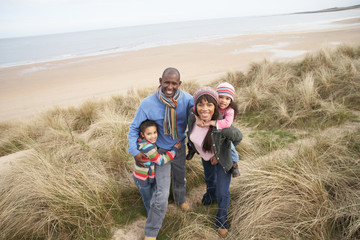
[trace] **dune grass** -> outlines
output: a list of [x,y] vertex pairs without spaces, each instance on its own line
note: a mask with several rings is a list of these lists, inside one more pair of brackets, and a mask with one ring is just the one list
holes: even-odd
[[112,212],[120,211],[121,190],[113,177],[106,173],[104,166],[98,161],[92,158],[89,153],[79,143],[66,147],[62,146],[58,151],[48,151],[40,148],[33,150],[31,154],[26,155],[26,160],[21,161],[3,175],[1,180],[0,223],[2,239],[19,239],[25,236],[29,238],[62,239],[95,238],[94,236],[105,233],[113,223]]
[[296,62],[270,62],[266,60],[259,63],[252,63],[247,74],[239,73],[228,74],[225,78],[219,79],[219,82],[227,80],[234,85],[238,93],[236,99],[245,122],[261,128],[278,127],[284,127],[311,128],[315,125],[319,127],[340,124],[352,116],[348,109],[359,110],[359,99],[360,91],[359,76],[360,62],[359,58],[360,52],[360,46],[352,47],[344,45],[334,49],[322,49],[315,53],[309,53],[303,59]]
[[[270,62],[266,60],[251,64],[247,73],[234,72],[207,84],[215,88],[219,82],[227,81],[234,85],[237,93],[235,99],[239,106],[240,112],[235,124],[244,134],[243,142],[237,147],[241,157],[241,177],[233,179],[231,189],[231,225],[229,238],[255,239],[356,239],[360,233],[360,178],[360,135],[358,115],[360,103],[360,46],[349,46],[344,45],[333,49],[327,48],[308,54],[301,60],[290,62]],[[132,90],[126,94],[101,101],[89,101],[77,107],[51,109],[29,120],[0,124],[0,157],[25,150],[22,158],[14,162],[9,170],[0,174],[0,239],[110,239],[114,228],[128,224],[145,214],[140,195],[131,178],[133,158],[127,151],[128,145],[127,140],[128,128],[142,99],[152,93],[154,89]],[[208,207],[197,207],[187,214],[177,211],[167,215],[158,239],[218,239],[213,223],[216,209],[215,205]],[[187,192],[203,183],[202,167],[200,161],[187,161]],[[193,81],[181,85],[182,90],[193,94],[199,85]]]
[[275,155],[256,159],[255,161],[246,163],[247,170],[240,180],[236,182],[231,190],[233,194],[231,212],[233,234],[237,234],[242,239],[355,239],[359,237],[360,211],[360,201],[359,197],[360,189],[360,166],[359,153],[360,127],[353,132],[344,134],[340,133],[334,136],[334,132],[330,132],[316,138],[312,144],[303,145],[295,152],[290,152],[283,156]]

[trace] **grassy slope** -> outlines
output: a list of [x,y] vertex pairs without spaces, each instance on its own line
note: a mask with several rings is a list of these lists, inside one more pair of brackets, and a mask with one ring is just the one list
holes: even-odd
[[[245,239],[333,239],[344,238],[351,239],[359,237],[360,225],[360,183],[359,145],[360,131],[358,114],[360,103],[360,47],[341,46],[336,49],[323,49],[296,62],[268,62],[252,63],[247,73],[235,72],[208,84],[214,87],[220,82],[227,81],[235,85],[240,113],[235,124],[244,133],[244,140],[237,148],[241,156],[242,176],[232,180],[231,191],[232,199],[230,208],[231,226],[229,240],[235,236]],[[131,178],[133,159],[127,152],[127,133],[129,125],[140,101],[153,90],[149,89],[130,93],[125,96],[115,96],[108,102],[88,102],[77,108],[53,109],[26,122],[1,123],[0,128],[0,155],[5,155],[27,149],[32,149],[19,161],[14,162],[11,168],[0,176],[0,238],[7,239],[27,238],[32,239],[60,238],[65,239],[110,239],[114,228],[128,225],[145,214],[139,194]],[[174,209],[166,217],[158,239],[218,239],[212,223],[216,205],[209,207],[196,207],[188,215]],[[188,193],[203,184],[199,160],[187,162]],[[195,83],[184,83],[182,89],[192,94],[199,85]]]

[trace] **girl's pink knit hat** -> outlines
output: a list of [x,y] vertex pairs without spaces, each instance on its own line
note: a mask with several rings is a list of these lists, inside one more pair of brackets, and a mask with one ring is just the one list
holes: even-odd
[[229,97],[234,101],[235,94],[235,90],[233,86],[229,83],[225,82],[218,85],[216,90],[219,96],[225,96]]

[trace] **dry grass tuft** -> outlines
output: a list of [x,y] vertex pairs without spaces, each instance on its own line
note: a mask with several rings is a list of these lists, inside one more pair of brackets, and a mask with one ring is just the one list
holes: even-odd
[[236,89],[237,93],[236,100],[239,104],[239,109],[247,121],[256,126],[265,127],[294,127],[305,128],[310,125],[317,124],[325,127],[344,122],[347,119],[351,118],[350,110],[359,110],[360,102],[360,70],[359,47],[351,47],[343,45],[335,49],[322,49],[315,53],[308,54],[303,60],[296,62],[283,63],[266,61],[251,64],[249,71],[246,76],[234,77],[230,75],[221,80],[232,82]]
[[122,115],[117,113],[112,109],[106,109],[98,120],[91,125],[89,130],[82,135],[82,137],[88,146],[94,157],[102,161],[111,172],[120,174],[121,175],[128,175],[133,166],[133,158],[128,152],[128,144],[127,137],[129,126],[131,122]]
[[107,103],[107,107],[117,113],[122,115],[124,117],[129,117],[129,119],[132,119],[134,115],[137,110],[139,105],[143,98],[147,97],[148,96],[154,92],[154,90],[152,89],[142,89],[136,90],[132,89],[128,91],[126,95],[121,95],[113,96],[111,100]]
[[181,86],[181,90],[186,92],[192,95],[193,95],[194,92],[198,89],[200,85],[195,81],[190,81],[188,82],[182,82]]
[[190,216],[183,216],[181,227],[177,232],[176,237],[176,239],[181,240],[203,240],[201,239],[214,240],[219,239],[219,236],[216,230],[212,224],[211,224],[213,221],[212,217],[206,214],[192,212],[188,214]]
[[121,193],[113,176],[108,174],[100,162],[95,160],[78,144],[55,152],[37,150],[21,161],[17,161],[15,165],[11,170],[1,177],[0,221],[1,239],[18,239],[26,236],[31,238],[62,239],[85,238],[93,238],[102,232],[106,232],[108,228],[113,222],[111,212],[120,208],[118,202],[121,198]]
[[283,156],[279,155],[261,158],[255,161],[246,163],[247,168],[241,179],[234,184],[232,189],[233,197],[231,208],[232,230],[236,232],[241,239],[333,239],[339,238],[346,239],[352,239],[359,237],[360,231],[360,187],[359,183],[360,175],[359,144],[351,141],[360,141],[360,129],[355,132],[345,136],[324,136],[317,138],[315,144],[301,147],[297,152],[291,152]]
[[0,126],[0,156],[4,156],[24,149],[27,136],[27,132],[26,128],[23,124],[17,123],[1,123]]

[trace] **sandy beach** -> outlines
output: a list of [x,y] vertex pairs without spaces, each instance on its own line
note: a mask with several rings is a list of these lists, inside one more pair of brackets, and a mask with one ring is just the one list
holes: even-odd
[[[180,79],[184,82],[194,81],[201,83],[213,80],[231,71],[246,71],[251,63],[260,61],[264,59],[290,61],[301,57],[310,51],[315,51],[325,46],[333,47],[343,43],[354,45],[360,44],[360,26],[356,25],[344,27],[344,22],[334,24],[334,29],[269,34],[245,35],[202,42],[157,47],[135,51],[124,52],[36,64],[5,68],[0,69],[0,122],[28,117],[55,106],[63,106],[76,105],[87,100],[105,98],[109,96],[126,93],[130,89],[135,89],[154,86],[158,86],[158,79],[165,68],[170,66],[178,68],[182,75]],[[359,23],[360,19],[352,19],[347,23]]]

